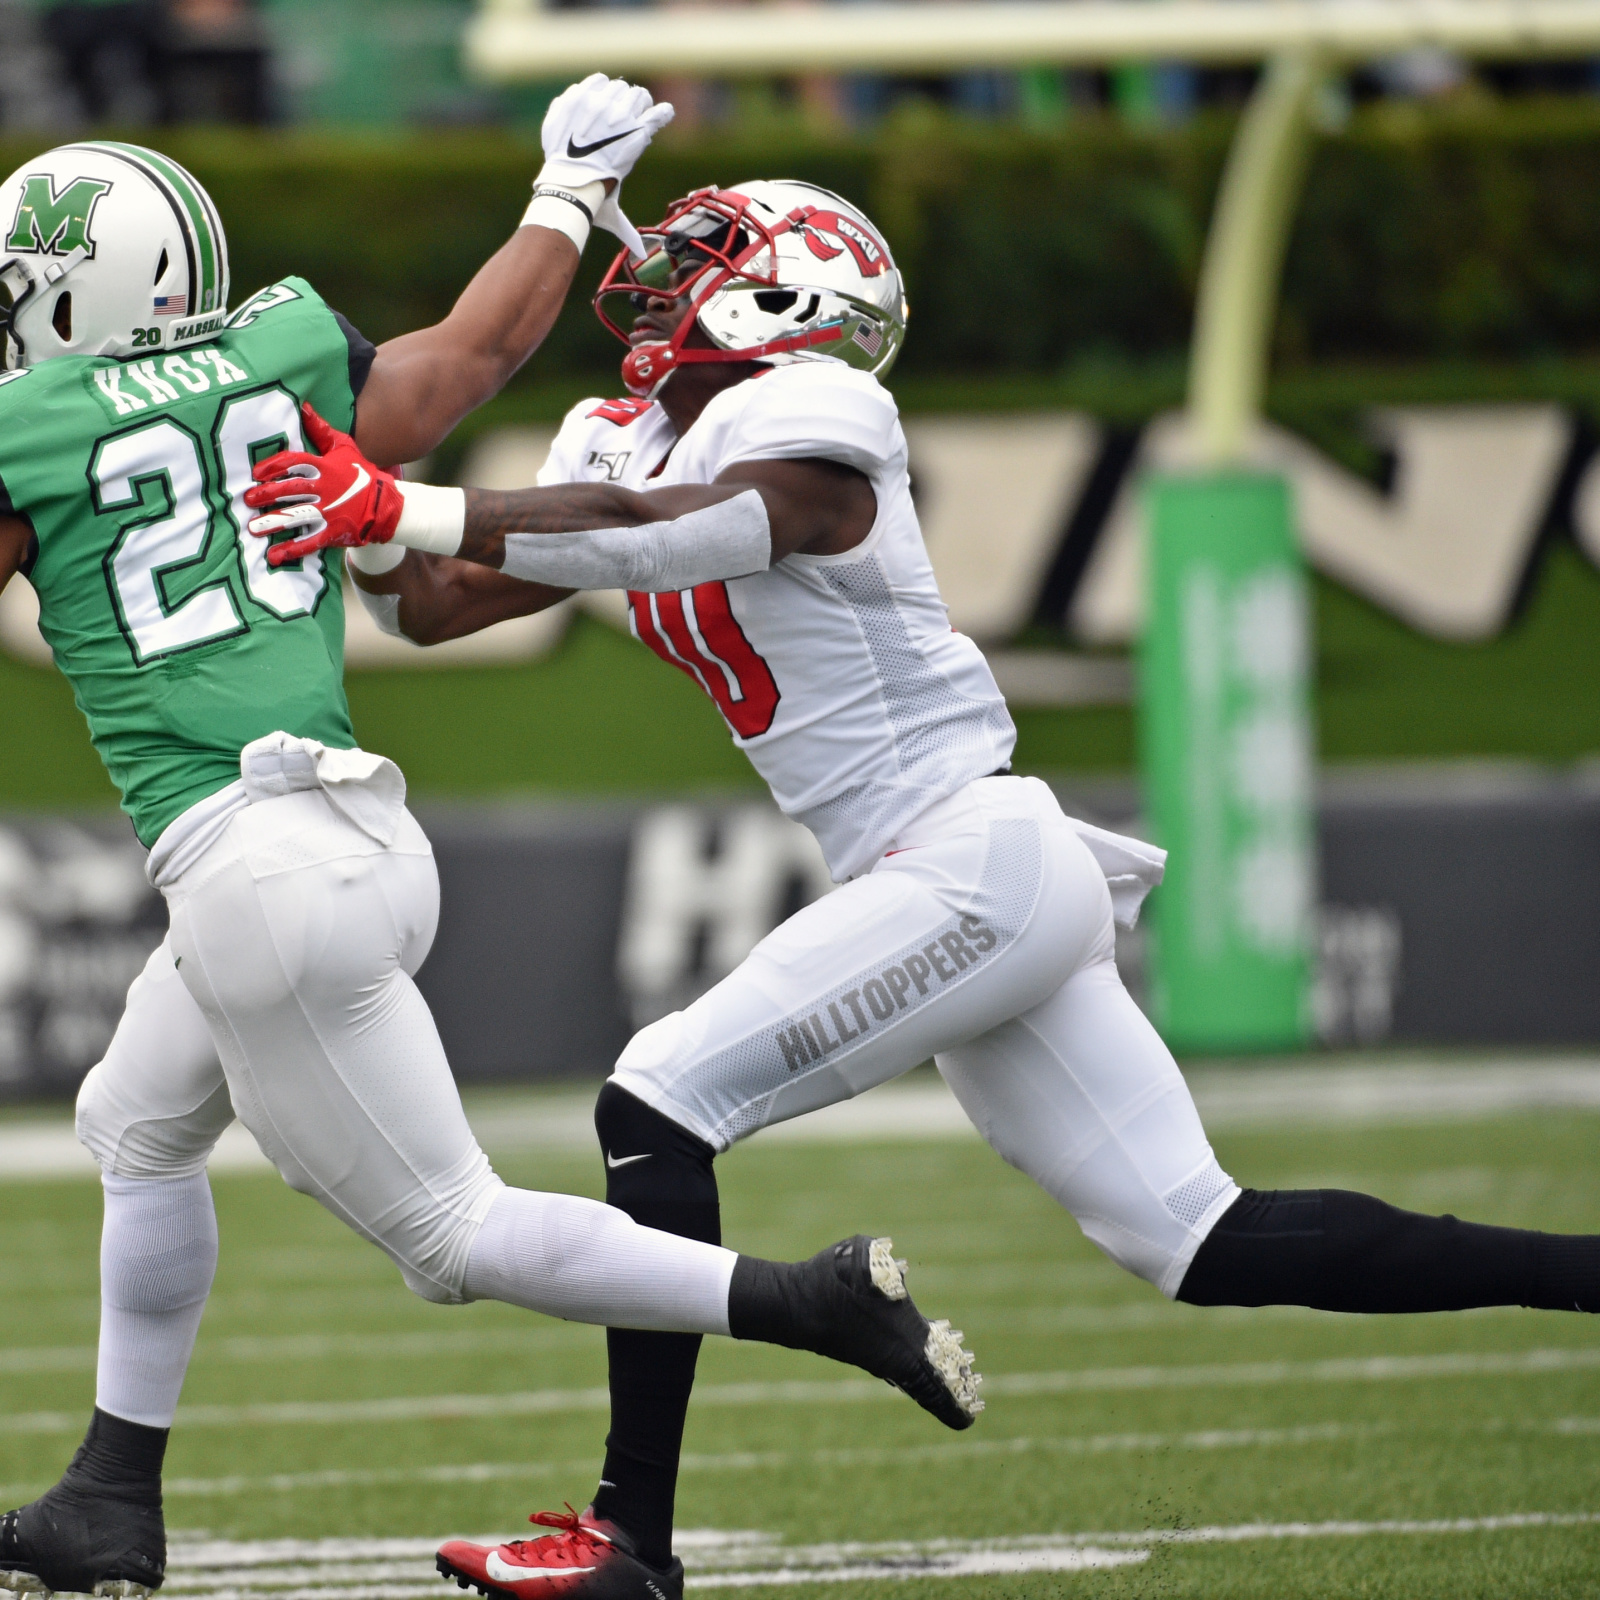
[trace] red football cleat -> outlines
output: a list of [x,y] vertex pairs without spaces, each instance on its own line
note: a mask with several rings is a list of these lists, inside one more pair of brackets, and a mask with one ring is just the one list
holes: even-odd
[[532,1600],[538,1596],[559,1596],[566,1600],[682,1600],[684,1568],[676,1558],[667,1571],[657,1571],[634,1556],[626,1535],[614,1524],[594,1518],[592,1508],[576,1514],[569,1505],[565,1513],[535,1512],[529,1519],[532,1523],[560,1531],[491,1547],[457,1540],[445,1543],[437,1553],[437,1569],[464,1589],[471,1587],[492,1600]]

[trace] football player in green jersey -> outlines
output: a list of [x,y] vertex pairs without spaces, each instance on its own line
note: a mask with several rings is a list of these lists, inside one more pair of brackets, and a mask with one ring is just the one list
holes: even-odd
[[[286,1179],[389,1254],[416,1293],[441,1304],[486,1298],[607,1325],[767,1338],[851,1360],[898,1385],[953,1427],[972,1420],[928,1355],[930,1335],[886,1249],[863,1237],[790,1267],[648,1229],[598,1202],[508,1188],[495,1176],[469,1130],[430,1015],[412,979],[434,936],[439,894],[432,856],[394,764],[356,748],[342,685],[341,569],[336,551],[275,565],[246,529],[243,495],[262,456],[304,447],[303,404],[350,430],[371,462],[394,463],[422,455],[525,362],[555,318],[594,220],[643,253],[615,191],[672,109],[598,74],[557,97],[544,126],[546,156],[524,224],[479,273],[445,321],[374,348],[296,277],[270,286],[230,313],[226,241],[214,205],[188,172],[153,150],[99,140],[60,147],[27,164],[0,186],[0,586],[21,570],[38,590],[42,627],[149,855],[149,876],[168,901],[172,929],[133,986],[114,1042],[79,1094],[78,1133],[101,1165],[105,1200],[97,1403],[86,1439],[60,1482],[37,1501],[0,1516],[0,1591],[147,1594],[165,1575],[160,1465],[218,1253],[206,1157],[236,1113]],[[681,1590],[681,1576],[623,1563],[641,1595]]]

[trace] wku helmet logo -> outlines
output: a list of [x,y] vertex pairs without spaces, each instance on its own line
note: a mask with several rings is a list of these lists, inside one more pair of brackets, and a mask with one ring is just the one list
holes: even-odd
[[863,276],[878,276],[888,270],[888,255],[883,246],[863,227],[853,219],[833,211],[824,211],[814,207],[801,207],[790,213],[787,219],[793,231],[800,235],[813,255],[824,261],[836,259],[847,250],[853,255]]

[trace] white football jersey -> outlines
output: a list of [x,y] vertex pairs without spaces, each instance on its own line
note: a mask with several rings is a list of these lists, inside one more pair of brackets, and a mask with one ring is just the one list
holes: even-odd
[[822,457],[846,463],[868,476],[877,497],[877,518],[866,541],[843,555],[792,555],[765,572],[665,594],[629,593],[635,636],[707,690],[783,811],[815,833],[837,882],[859,875],[878,859],[905,823],[966,784],[1008,765],[1016,732],[989,667],[975,643],[952,630],[925,548],[910,494],[906,444],[892,397],[873,377],[837,362],[814,361],[775,368],[717,394],[681,440],[660,405],[636,400],[586,400],[568,413],[538,482],[607,481],[639,490],[712,481],[737,461]]

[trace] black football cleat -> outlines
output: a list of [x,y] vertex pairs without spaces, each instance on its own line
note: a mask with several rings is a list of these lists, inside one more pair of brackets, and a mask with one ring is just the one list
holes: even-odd
[[[742,1313],[735,1335],[807,1349],[862,1369],[900,1389],[947,1426],[958,1430],[970,1427],[984,1405],[977,1392],[982,1378],[973,1371],[971,1354],[962,1348],[963,1335],[943,1319],[929,1323],[907,1294],[904,1263],[892,1257],[892,1240],[858,1235],[827,1248],[809,1260],[784,1266],[740,1256],[734,1282]],[[741,1289],[740,1268],[748,1274]],[[735,1298],[730,1294],[730,1323]]]
[[437,1552],[438,1571],[463,1589],[472,1589],[489,1600],[527,1600],[547,1596],[570,1600],[683,1600],[683,1567],[677,1559],[664,1571],[649,1566],[634,1554],[631,1542],[618,1526],[595,1517],[592,1507],[576,1514],[569,1505],[566,1512],[535,1512],[529,1521],[557,1531],[539,1537],[490,1546],[455,1540],[446,1542]]
[[130,1502],[59,1483],[38,1500],[0,1515],[0,1592],[44,1598],[56,1592],[91,1594],[110,1600],[142,1600],[161,1587],[165,1577],[166,1543],[161,1505]]

